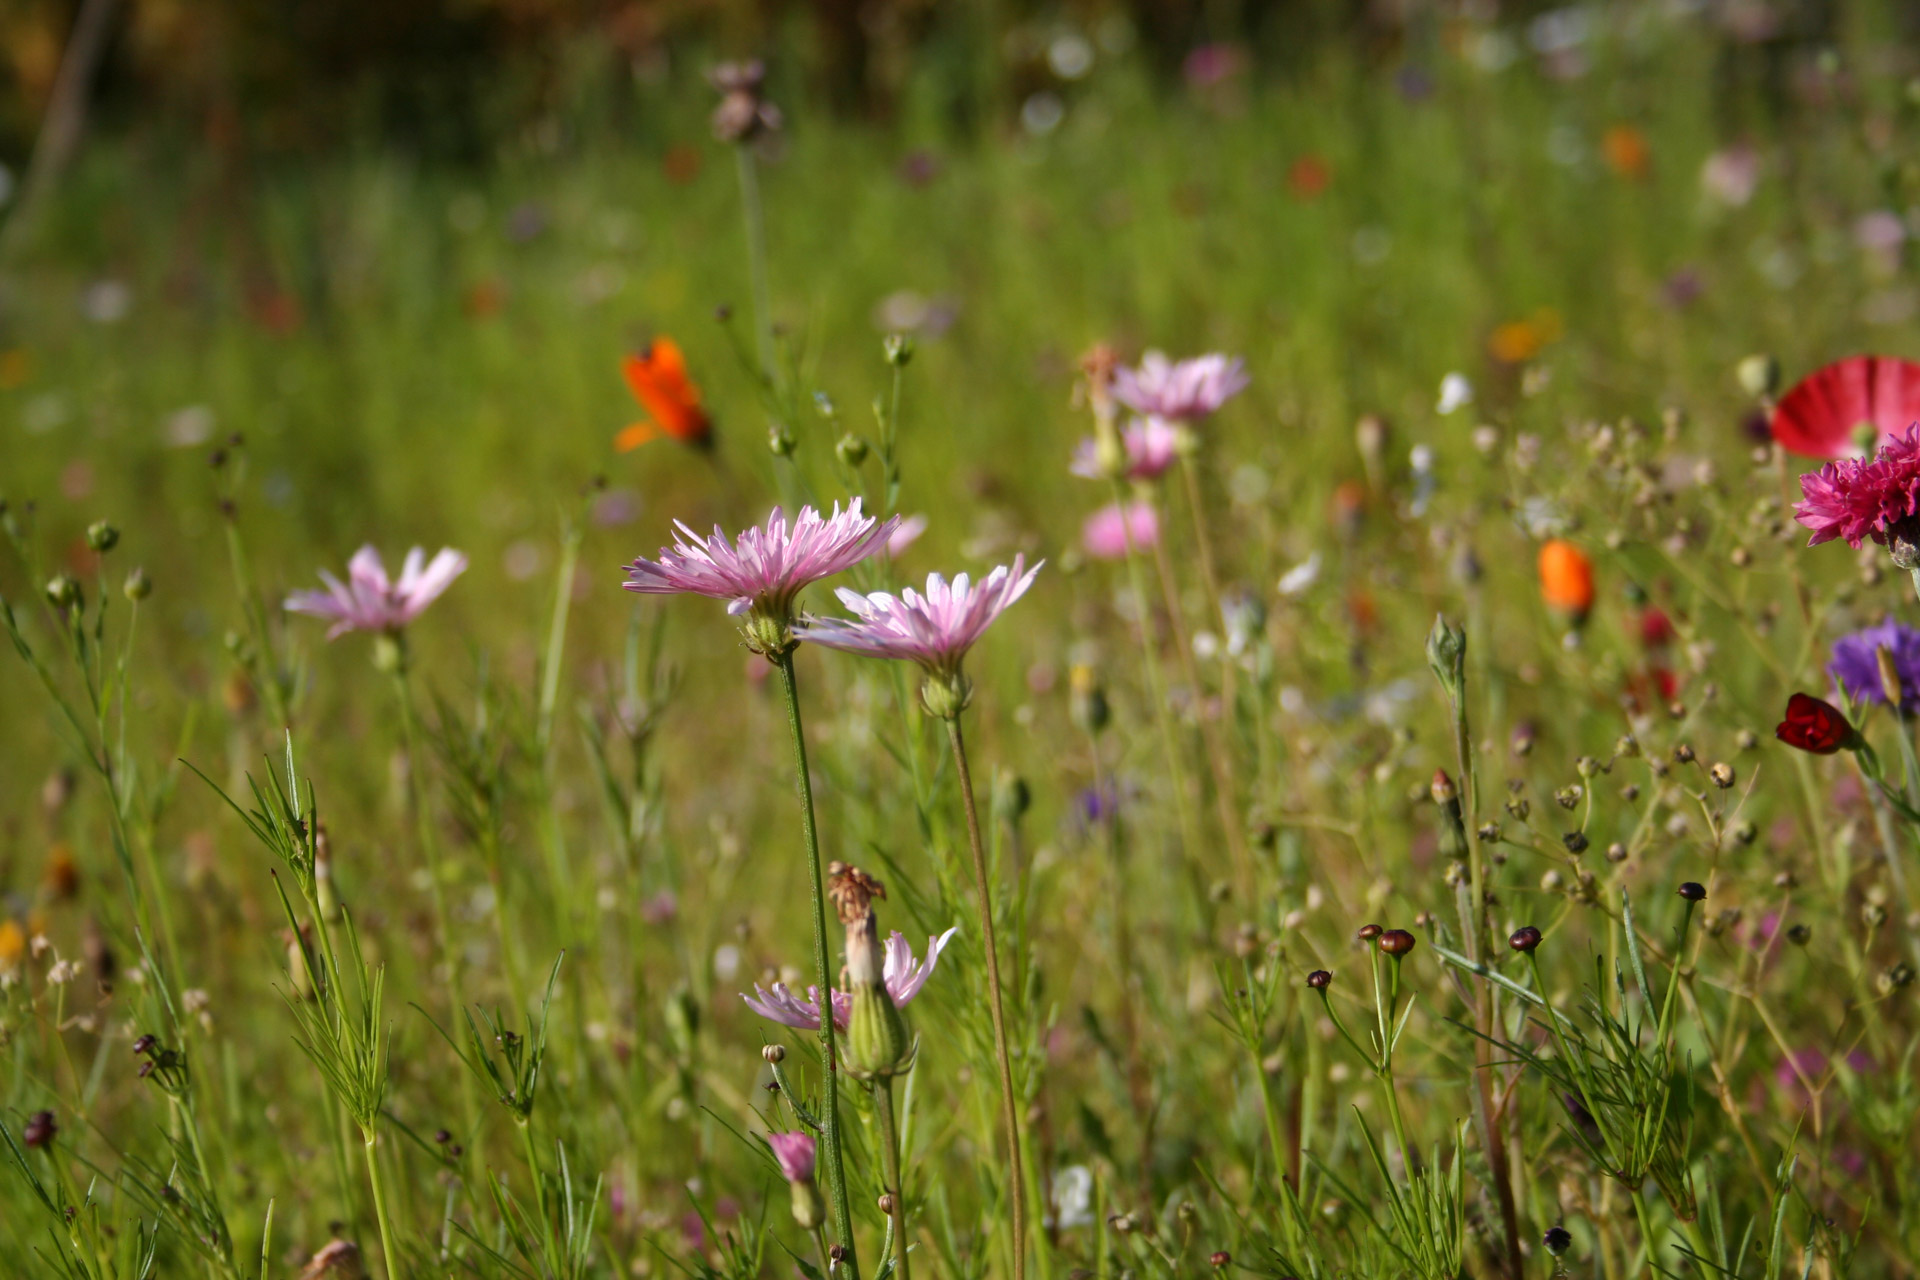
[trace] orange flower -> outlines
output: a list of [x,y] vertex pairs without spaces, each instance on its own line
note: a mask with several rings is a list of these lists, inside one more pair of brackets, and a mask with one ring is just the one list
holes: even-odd
[[1647,138],[1640,130],[1629,125],[1616,125],[1607,129],[1602,139],[1602,151],[1609,166],[1621,177],[1636,180],[1646,178],[1650,168],[1650,148]]
[[1317,155],[1309,153],[1296,159],[1289,168],[1286,181],[1291,192],[1296,199],[1304,202],[1313,200],[1323,193],[1329,184],[1332,176],[1330,167],[1324,159]]
[[1593,569],[1590,561],[1574,544],[1555,538],[1541,546],[1538,558],[1538,570],[1543,598],[1550,607],[1573,616],[1577,620],[1584,617],[1594,602]]
[[27,939],[24,931],[18,923],[11,919],[0,919],[0,973],[11,972],[18,969],[25,958],[27,949]]
[[57,900],[67,900],[75,896],[79,887],[79,875],[71,847],[66,842],[56,842],[49,850],[43,873],[43,883],[49,895]]
[[1506,323],[1495,328],[1489,339],[1489,350],[1495,359],[1505,364],[1516,365],[1532,360],[1547,345],[1559,339],[1565,328],[1558,312],[1551,308],[1541,308],[1525,319]]
[[633,394],[648,413],[650,420],[630,425],[618,434],[614,445],[619,452],[631,451],[662,433],[685,444],[704,445],[710,443],[711,421],[701,406],[700,389],[689,379],[682,351],[671,338],[661,337],[637,354],[625,358],[622,371]]

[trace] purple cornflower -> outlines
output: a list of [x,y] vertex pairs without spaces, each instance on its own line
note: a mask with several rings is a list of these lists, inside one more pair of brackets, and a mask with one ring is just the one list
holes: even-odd
[[408,551],[398,582],[389,580],[380,553],[369,544],[361,548],[349,562],[347,583],[343,583],[323,569],[319,574],[327,589],[293,592],[284,603],[285,610],[333,620],[327,636],[331,640],[352,630],[398,633],[447,589],[469,564],[464,554],[444,548],[428,563],[419,546]]
[[768,1133],[767,1140],[784,1177],[791,1183],[810,1181],[814,1175],[816,1159],[816,1143],[813,1137],[803,1132]]
[[627,567],[626,590],[655,594],[695,594],[728,601],[728,613],[748,616],[749,643],[772,656],[791,646],[789,630],[795,597],[806,586],[847,569],[881,549],[900,525],[897,515],[883,523],[863,514],[860,499],[854,498],[843,514],[837,503],[830,517],[822,517],[814,507],[804,506],[790,528],[782,509],[774,508],[763,527],[748,528],[732,543],[717,525],[711,538],[702,539],[683,523],[675,522],[680,535],[672,548],[662,548],[657,561],[638,559]]
[[1914,519],[1920,508],[1920,424],[1910,424],[1903,435],[1894,435],[1872,459],[1843,458],[1828,462],[1817,471],[1800,476],[1804,500],[1795,507],[1794,519],[1812,531],[1809,547],[1840,538],[1856,549],[1868,538],[1894,550],[1896,563],[1909,569],[1920,555],[1920,523]]
[[1856,702],[1873,702],[1890,705],[1881,675],[1878,653],[1883,648],[1889,651],[1893,669],[1900,685],[1901,709],[1908,711],[1920,709],[1920,632],[1889,618],[1881,624],[1843,636],[1835,641],[1828,671],[1845,694]]
[[842,602],[857,619],[810,619],[795,628],[798,639],[865,656],[915,661],[933,678],[950,684],[963,680],[959,669],[966,654],[1001,613],[1024,594],[1043,565],[1026,570],[1023,557],[1017,555],[1011,567],[998,566],[976,585],[963,573],[949,582],[938,573],[929,574],[924,595],[909,587],[896,596],[886,592],[862,594],[842,588],[837,593]]
[[[905,938],[899,931],[892,931],[886,944],[883,966],[883,981],[896,1007],[904,1007],[916,997],[937,965],[938,957],[957,930],[957,926],[936,937],[930,937],[925,962],[916,962]],[[742,1000],[755,1012],[772,1021],[803,1030],[816,1030],[820,1023],[818,986],[809,986],[805,1000],[799,997],[786,984],[776,982],[769,991],[756,983],[753,997],[742,993]],[[834,1024],[843,1031],[847,1028],[852,1006],[852,994],[836,990],[832,992]]]
[[[1182,437],[1181,431],[1166,419],[1150,416],[1131,422],[1119,435],[1125,454],[1124,477],[1131,480],[1153,480],[1164,474],[1178,458]],[[1070,468],[1072,474],[1089,479],[1105,479],[1109,474],[1100,463],[1098,440],[1089,436],[1080,442]]]
[[1159,351],[1148,351],[1137,368],[1120,367],[1113,371],[1112,392],[1115,399],[1138,413],[1176,421],[1190,421],[1209,416],[1250,383],[1242,360],[1217,353],[1174,362]]
[[1157,514],[1152,504],[1145,501],[1135,501],[1122,508],[1119,503],[1110,504],[1098,510],[1085,521],[1082,531],[1082,545],[1087,555],[1096,559],[1110,560],[1123,559],[1128,553],[1129,541],[1135,550],[1151,548],[1158,541],[1159,525]]

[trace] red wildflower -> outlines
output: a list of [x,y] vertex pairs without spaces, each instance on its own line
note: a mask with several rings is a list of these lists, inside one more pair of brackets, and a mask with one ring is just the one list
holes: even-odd
[[1832,755],[1843,749],[1851,749],[1858,740],[1858,733],[1841,711],[1827,702],[1811,695],[1797,692],[1790,697],[1784,720],[1776,727],[1776,738],[1796,749],[1819,755]]
[[1795,507],[1794,519],[1812,531],[1809,547],[1840,538],[1856,549],[1868,538],[1888,547],[1895,541],[1920,542],[1920,532],[1911,525],[1920,505],[1920,424],[1909,426],[1904,436],[1897,436],[1872,459],[1845,458],[1826,463],[1818,472],[1800,476],[1804,500]]
[[1642,612],[1639,621],[1639,637],[1643,646],[1652,649],[1662,648],[1672,643],[1676,634],[1672,621],[1660,607],[1648,605]]
[[662,433],[685,444],[704,445],[710,443],[711,421],[702,407],[700,390],[688,375],[683,352],[671,338],[661,337],[637,354],[626,357],[622,370],[632,393],[649,414],[650,420],[628,426],[617,435],[614,446],[621,452],[631,451]]
[[1920,419],[1920,364],[1892,357],[1854,356],[1830,363],[1797,383],[1784,395],[1772,413],[1771,434],[1789,453],[1816,458],[1838,458],[1857,452],[1856,435],[1863,426],[1872,426],[1884,440],[1897,439],[1900,432]]

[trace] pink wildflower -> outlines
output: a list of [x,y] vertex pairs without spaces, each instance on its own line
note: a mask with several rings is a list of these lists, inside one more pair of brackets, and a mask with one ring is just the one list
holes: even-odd
[[805,1182],[813,1178],[816,1164],[816,1143],[813,1137],[803,1132],[768,1133],[767,1140],[784,1177],[791,1183]]
[[1127,556],[1129,540],[1135,549],[1151,548],[1157,541],[1159,532],[1157,513],[1150,502],[1136,501],[1123,508],[1118,504],[1110,504],[1095,512],[1083,525],[1082,542],[1086,554],[1096,559],[1113,560]]
[[469,564],[463,554],[444,548],[428,563],[420,547],[409,550],[398,582],[389,580],[379,552],[370,545],[362,547],[348,563],[348,581],[344,584],[323,569],[319,574],[327,589],[293,592],[283,605],[288,611],[332,619],[328,640],[354,630],[398,633],[447,589]]
[[[886,945],[883,966],[883,982],[896,1007],[904,1007],[916,997],[936,967],[938,957],[957,930],[957,926],[936,937],[930,937],[925,962],[915,962],[909,945],[899,931],[892,932]],[[769,992],[756,983],[753,997],[742,993],[742,1000],[755,1012],[772,1021],[800,1029],[818,1029],[820,1017],[818,986],[809,986],[806,999],[801,999],[786,984],[776,982]],[[834,1024],[843,1031],[848,1025],[852,1004],[851,994],[836,990],[832,992]]]
[[1910,425],[1904,435],[1896,436],[1871,459],[1840,459],[1826,463],[1818,472],[1801,475],[1803,499],[1793,510],[1797,521],[1811,530],[1810,546],[1841,538],[1857,549],[1867,537],[1885,546],[1920,542],[1920,531],[1911,524],[1920,506],[1920,425]]
[[[1177,459],[1181,437],[1180,430],[1162,418],[1150,416],[1130,423],[1122,432],[1120,438],[1126,454],[1125,478],[1133,480],[1153,480],[1164,474]],[[1107,474],[1100,466],[1097,442],[1092,438],[1084,438],[1078,446],[1070,469],[1074,475],[1090,479],[1105,479]]]
[[921,537],[929,526],[928,517],[923,514],[916,514],[900,519],[893,533],[888,537],[886,547],[889,557],[897,557]]
[[843,514],[837,503],[831,516],[824,517],[812,506],[803,507],[790,528],[782,510],[775,507],[763,527],[749,528],[733,543],[717,525],[711,538],[703,539],[682,523],[675,522],[680,535],[672,548],[662,548],[657,561],[638,559],[627,567],[626,589],[640,593],[701,595],[729,601],[730,615],[753,614],[783,625],[791,619],[793,600],[804,587],[848,568],[878,551],[900,526],[898,516],[881,523],[863,513],[857,497]]
[[938,572],[928,575],[924,596],[909,587],[896,596],[883,591],[863,595],[843,588],[836,594],[857,619],[811,619],[796,628],[798,638],[831,648],[872,657],[912,660],[933,674],[955,674],[967,652],[998,617],[1028,589],[1042,565],[1026,570],[1023,557],[1016,556],[1012,566],[998,566],[976,585],[963,572],[949,584]]
[[1242,360],[1216,353],[1176,362],[1157,351],[1148,351],[1137,368],[1118,367],[1113,374],[1112,391],[1114,398],[1138,413],[1178,421],[1189,421],[1211,415],[1249,384]]

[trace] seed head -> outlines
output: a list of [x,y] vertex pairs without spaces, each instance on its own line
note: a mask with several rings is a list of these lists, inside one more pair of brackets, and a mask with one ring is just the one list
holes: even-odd
[[782,1062],[786,1056],[786,1052],[783,1046],[776,1044],[768,1044],[762,1048],[762,1059],[770,1065],[776,1065]]
[[1672,754],[1675,762],[1683,764],[1695,762],[1695,754],[1691,746],[1684,742],[1675,746]]
[[1379,936],[1378,946],[1382,952],[1396,959],[1402,958],[1415,948],[1417,940],[1411,932],[1401,929],[1388,930]]
[[1563,844],[1570,854],[1577,855],[1584,853],[1589,846],[1588,838],[1581,832],[1576,830],[1565,833],[1562,838]]
[[1716,762],[1709,768],[1709,776],[1716,787],[1723,790],[1731,788],[1736,782],[1736,773],[1732,766],[1724,762]]
[[1688,881],[1681,884],[1677,890],[1679,896],[1690,902],[1699,902],[1705,900],[1706,892],[1704,886],[1696,882]]
[[1515,931],[1510,937],[1509,944],[1514,951],[1525,953],[1532,953],[1542,941],[1542,932],[1535,926],[1525,926]]
[[1381,937],[1384,931],[1378,923],[1368,923],[1360,928],[1357,932],[1358,939],[1362,941],[1371,941]]
[[1795,945],[1803,947],[1809,943],[1812,933],[1811,927],[1803,923],[1797,923],[1788,929],[1786,935],[1789,941]]

